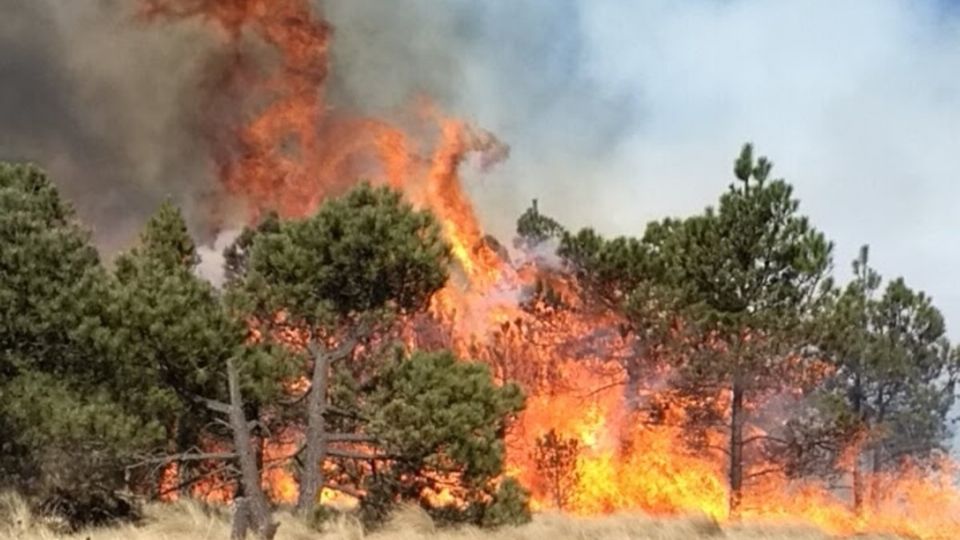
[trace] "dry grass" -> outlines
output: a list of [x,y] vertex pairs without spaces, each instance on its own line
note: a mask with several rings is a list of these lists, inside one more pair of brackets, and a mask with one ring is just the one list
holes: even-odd
[[[734,540],[818,540],[832,538],[812,529],[796,528],[746,527],[722,529],[711,520],[704,518],[661,520],[626,515],[592,519],[577,519],[567,516],[543,514],[526,526],[495,531],[484,531],[468,528],[453,530],[437,530],[428,517],[415,508],[408,508],[398,513],[386,528],[372,535],[365,535],[356,523],[344,519],[332,524],[322,533],[315,532],[291,516],[284,514],[277,516],[282,523],[276,540],[441,540],[694,540],[704,538],[720,538]],[[76,536],[61,536],[52,532],[31,515],[23,501],[15,496],[0,496],[0,540],[50,540],[70,538],[89,540],[132,540],[227,539],[229,535],[228,515],[222,510],[212,509],[191,503],[152,506],[147,509],[146,522],[141,526],[129,526],[92,530]],[[874,536],[865,538],[879,539],[888,537]]]

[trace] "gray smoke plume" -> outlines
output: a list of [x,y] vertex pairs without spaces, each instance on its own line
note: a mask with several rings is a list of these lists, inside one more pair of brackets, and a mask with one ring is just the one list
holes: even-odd
[[[427,94],[448,111],[494,133],[511,146],[511,158],[490,174],[468,171],[468,185],[486,229],[508,244],[516,218],[535,196],[544,212],[573,228],[590,224],[607,234],[639,234],[648,220],[694,212],[713,202],[731,180],[730,165],[741,144],[750,140],[775,162],[774,173],[790,179],[812,220],[837,242],[837,266],[842,277],[861,243],[871,243],[878,268],[887,276],[905,275],[910,283],[931,293],[952,321],[960,318],[960,293],[947,270],[960,266],[960,257],[949,248],[960,222],[954,203],[960,196],[960,77],[960,18],[953,0],[814,0],[796,3],[753,0],[529,0],[505,2],[462,0],[315,0],[335,28],[330,95],[333,105],[361,114],[397,118],[418,94]],[[196,134],[197,92],[214,37],[196,21],[146,26],[132,20],[133,0],[0,0],[0,158],[30,158],[48,168],[108,249],[124,245],[159,200],[169,195],[184,207],[197,234],[211,244],[214,231],[237,226],[226,216],[210,214],[218,190],[206,149]]]
[[877,267],[888,278],[904,275],[911,285],[931,293],[950,321],[960,320],[960,290],[952,282],[960,257],[951,248],[960,217],[954,208],[960,189],[960,4],[955,0],[873,0],[786,2],[751,0],[527,0],[516,2],[472,2],[468,0],[329,0],[325,9],[339,30],[334,43],[338,89],[364,104],[389,109],[420,89],[437,96],[448,109],[494,132],[511,146],[511,159],[489,176],[469,175],[469,186],[488,231],[508,242],[517,216],[537,197],[544,212],[572,228],[591,225],[608,234],[641,234],[648,221],[671,215],[687,215],[713,203],[732,180],[732,161],[744,142],[753,141],[758,151],[774,160],[774,174],[793,182],[803,210],[836,244],[836,269],[844,279],[861,243],[871,244]]
[[195,218],[205,198],[215,192],[205,154],[192,135],[189,102],[202,51],[211,45],[205,33],[189,25],[159,28],[136,24],[130,1],[58,0],[0,0],[0,159],[35,161],[48,171],[78,211],[82,220],[94,229],[96,240],[107,253],[127,244],[162,198],[171,198]]

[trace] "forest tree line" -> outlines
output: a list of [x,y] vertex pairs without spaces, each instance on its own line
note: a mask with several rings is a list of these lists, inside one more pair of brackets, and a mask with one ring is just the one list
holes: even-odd
[[[846,490],[853,512],[878,502],[883,495],[878,479],[907,465],[933,471],[942,467],[951,445],[956,380],[960,371],[960,353],[948,340],[944,317],[927,294],[910,288],[902,277],[885,281],[870,264],[868,246],[862,247],[852,264],[853,279],[838,285],[833,275],[833,244],[802,214],[790,183],[771,176],[773,164],[746,144],[733,164],[734,180],[715,205],[684,219],[669,218],[649,223],[641,236],[606,238],[589,228],[571,232],[538,209],[536,203],[519,218],[517,231],[524,247],[553,246],[565,272],[576,276],[584,309],[617,313],[621,335],[631,337],[632,350],[616,358],[626,375],[624,399],[634,412],[656,423],[663,408],[683,403],[685,440],[692,450],[721,452],[727,463],[730,514],[737,516],[750,481],[773,472],[791,479],[813,478]],[[667,388],[653,401],[642,402],[638,390],[663,365],[670,367]],[[553,460],[560,462],[575,441],[555,439],[539,440],[539,446],[554,449]],[[536,292],[554,310],[569,309],[546,281]],[[766,406],[789,395],[787,411],[777,409],[774,418],[763,418]],[[722,448],[710,443],[709,435],[719,433],[726,442]]]
[[[441,351],[417,351],[398,345],[397,322],[426,310],[431,296],[447,282],[452,257],[432,214],[412,208],[398,192],[363,184],[300,220],[281,220],[272,214],[244,231],[225,253],[226,284],[219,289],[197,276],[198,253],[179,209],[168,203],[156,210],[134,247],[106,265],[50,179],[34,165],[1,164],[0,183],[0,483],[41,501],[132,491],[155,498],[172,489],[189,495],[194,484],[213,477],[232,480],[244,504],[243,524],[265,539],[275,533],[270,504],[258,481],[267,464],[257,442],[294,425],[304,433],[303,444],[286,457],[300,481],[297,511],[306,517],[319,511],[318,494],[326,487],[359,497],[363,519],[376,524],[400,501],[418,501],[440,520],[494,526],[528,520],[527,492],[503,475],[505,431],[524,405],[519,385],[495,380],[488,366]],[[897,279],[884,282],[863,249],[853,262],[854,278],[844,286],[833,281],[833,244],[802,215],[790,183],[771,177],[772,164],[746,146],[734,163],[734,181],[714,205],[693,216],[650,223],[639,237],[606,238],[591,229],[571,232],[533,206],[517,220],[519,246],[532,251],[549,245],[596,309],[615,313],[637,345],[621,362],[627,376],[625,397],[632,408],[656,408],[632,396],[653,365],[670,365],[669,393],[689,399],[689,446],[706,445],[705,431],[719,429],[725,433],[731,511],[736,515],[750,480],[749,464],[762,459],[777,463],[793,478],[846,475],[843,457],[857,440],[851,488],[854,509],[869,503],[866,474],[891,470],[907,459],[932,468],[948,446],[959,356],[947,339],[944,318],[928,296]],[[745,436],[754,405],[787,389],[802,392],[803,400],[778,433]],[[544,437],[541,460],[572,464],[570,442]],[[438,506],[429,494],[452,489],[461,504]],[[179,473],[176,486],[161,483],[162,471],[175,462]],[[699,398],[720,392],[730,397],[722,407]],[[307,392],[292,394],[289,381],[308,380]],[[536,292],[549,302],[556,298],[546,285]]]

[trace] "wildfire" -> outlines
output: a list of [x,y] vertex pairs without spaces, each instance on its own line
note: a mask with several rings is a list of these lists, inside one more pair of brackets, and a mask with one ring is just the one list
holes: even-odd
[[[682,429],[686,407],[660,388],[667,374],[663,366],[647,365],[644,380],[629,383],[650,402],[666,402],[662,418],[645,418],[629,405],[624,390],[630,375],[616,358],[630,347],[623,336],[602,334],[617,324],[607,313],[520,306],[537,281],[550,277],[548,270],[527,264],[512,264],[503,249],[485,237],[460,176],[461,166],[473,155],[483,168],[505,158],[509,150],[492,135],[444,114],[424,99],[410,107],[417,129],[407,132],[385,121],[346,114],[330,106],[325,96],[332,28],[305,0],[140,0],[147,20],[199,18],[218,30],[226,53],[210,59],[204,132],[226,193],[247,203],[253,215],[271,209],[289,217],[306,215],[325,198],[347,189],[358,177],[400,188],[413,204],[432,210],[441,223],[458,266],[454,280],[432,300],[432,314],[448,334],[441,344],[489,363],[499,378],[519,380],[528,392],[527,408],[508,436],[508,472],[533,489],[535,509],[550,508],[553,498],[537,486],[537,472],[531,456],[536,438],[550,431],[579,442],[576,482],[566,510],[584,515],[638,509],[654,514],[704,513],[720,520],[729,519],[723,433],[708,433],[706,443],[696,452],[684,441]],[[951,482],[953,467],[944,462],[940,476],[933,477],[911,468],[873,479],[889,497],[877,497],[876,503],[858,517],[844,498],[825,485],[791,482],[782,473],[753,470],[759,479],[746,491],[742,515],[744,519],[811,522],[830,532],[845,534],[868,530],[910,534],[923,538],[960,538],[960,526],[947,509],[960,508],[960,493]],[[265,467],[264,484],[275,501],[295,501],[298,488],[293,474],[279,465]],[[263,459],[268,463],[294,452],[295,434],[263,442]],[[576,285],[561,277],[555,284],[565,302],[576,307]],[[265,62],[248,50],[251,37],[272,49],[275,58]],[[424,342],[423,332],[411,324],[408,342]],[[176,468],[165,470],[164,485],[175,483]],[[291,382],[291,392],[301,393],[307,386],[304,380]],[[346,496],[327,490],[322,499],[343,501]],[[456,496],[442,491],[434,498],[448,503]],[[720,407],[729,397],[722,394],[708,397]],[[602,345],[573,346],[600,341]]]

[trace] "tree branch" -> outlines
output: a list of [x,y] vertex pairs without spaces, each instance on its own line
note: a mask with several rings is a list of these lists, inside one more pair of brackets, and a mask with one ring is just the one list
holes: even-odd
[[186,453],[167,456],[154,458],[146,458],[125,468],[131,469],[150,464],[166,464],[174,462],[201,461],[206,461],[229,460],[237,457],[237,453],[232,452],[228,453]]
[[760,471],[748,474],[744,477],[747,479],[751,479],[769,474],[776,473],[782,473],[783,469],[780,467],[774,467],[770,468],[764,469]]
[[235,481],[238,474],[237,469],[228,463],[210,471],[184,481],[176,485],[165,489],[157,493],[157,497],[162,497],[167,494],[177,492],[207,479],[213,476],[226,472],[231,473],[231,477],[218,485],[224,485],[228,482]]
[[396,459],[400,456],[385,454],[373,454],[330,448],[327,452],[328,457],[337,457],[347,459],[366,460],[370,461],[375,460],[385,460]]
[[357,490],[347,487],[334,484],[326,484],[322,487],[336,491],[340,492],[357,499],[362,499],[366,495]]
[[372,436],[363,434],[347,433],[330,433],[324,435],[326,442],[377,442],[376,438]]
[[196,401],[202,404],[212,411],[217,412],[223,414],[229,414],[230,410],[230,406],[227,404],[216,400],[205,398],[199,396],[195,396]]
[[607,384],[593,390],[581,397],[580,399],[588,399],[598,394],[615,387],[627,385],[627,381],[618,381],[611,383]]
[[756,435],[748,438],[742,441],[742,446],[746,446],[760,440],[766,440],[778,443],[784,445],[790,445],[789,441],[783,439],[768,435]]
[[324,412],[336,415],[343,417],[348,418],[359,420],[369,420],[358,413],[330,405],[327,405]]
[[703,447],[709,449],[719,451],[728,456],[730,455],[729,449],[720,446],[712,445],[706,444],[708,445],[703,445]]

